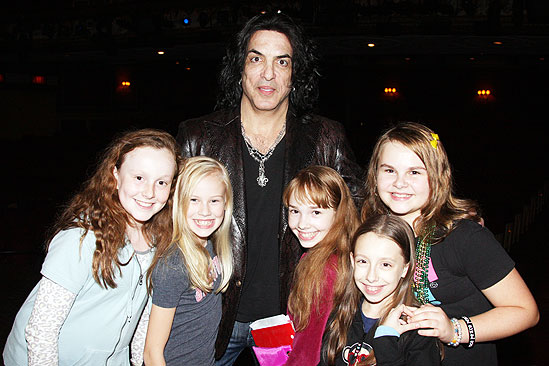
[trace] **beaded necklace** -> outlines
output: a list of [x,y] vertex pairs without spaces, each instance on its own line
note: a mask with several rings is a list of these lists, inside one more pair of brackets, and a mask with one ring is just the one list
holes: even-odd
[[427,304],[429,299],[429,287],[428,272],[431,253],[431,243],[434,230],[434,226],[432,226],[430,230],[422,237],[418,237],[416,244],[416,266],[413,278],[412,288],[418,300],[421,304]]

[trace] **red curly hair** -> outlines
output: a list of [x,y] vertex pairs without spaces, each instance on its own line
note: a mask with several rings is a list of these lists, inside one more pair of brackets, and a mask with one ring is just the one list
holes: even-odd
[[[178,145],[174,138],[167,132],[153,129],[144,129],[125,133],[116,139],[106,148],[101,157],[94,173],[89,180],[84,183],[81,190],[72,198],[62,212],[53,228],[53,234],[47,244],[46,250],[55,235],[61,231],[71,228],[81,228],[83,232],[81,239],[91,230],[96,238],[96,248],[93,255],[92,266],[93,277],[97,283],[105,288],[109,287],[116,288],[116,272],[120,272],[120,267],[128,264],[120,262],[118,255],[118,251],[125,246],[125,231],[131,221],[129,215],[120,203],[117,191],[117,184],[113,172],[115,167],[119,170],[128,153],[139,147],[152,147],[158,149],[166,149],[173,155],[177,172],[181,160]],[[163,209],[156,214],[144,224],[142,229],[147,242],[158,244],[171,241],[172,229],[171,210],[176,177],[174,174],[170,190],[170,197]]]

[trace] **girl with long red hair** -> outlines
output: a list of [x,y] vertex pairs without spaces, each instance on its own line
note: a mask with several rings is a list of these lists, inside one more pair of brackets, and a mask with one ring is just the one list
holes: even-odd
[[171,210],[174,182],[178,168],[179,154],[177,144],[172,136],[162,131],[148,129],[126,133],[114,140],[106,150],[95,172],[64,209],[54,228],[54,235],[47,245],[47,254],[41,270],[42,278],[28,297],[17,315],[3,353],[5,365],[130,365],[130,343],[132,339],[132,363],[141,365],[148,313],[144,311],[148,297],[144,276],[152,260],[154,247],[170,240],[172,232]]

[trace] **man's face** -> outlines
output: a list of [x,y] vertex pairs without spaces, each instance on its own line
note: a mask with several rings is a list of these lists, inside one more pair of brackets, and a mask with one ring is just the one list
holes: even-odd
[[292,48],[288,39],[284,34],[274,31],[262,30],[254,33],[250,39],[248,45],[246,59],[242,76],[243,95],[241,104],[243,108],[251,108],[256,112],[263,112],[287,109],[288,105],[288,97],[291,90],[292,68]]

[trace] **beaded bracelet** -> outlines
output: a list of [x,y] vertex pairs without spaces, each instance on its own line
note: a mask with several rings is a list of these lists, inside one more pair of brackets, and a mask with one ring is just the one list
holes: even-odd
[[467,326],[468,331],[469,335],[469,342],[467,346],[467,348],[472,348],[475,343],[475,339],[476,339],[474,327],[472,321],[466,316],[462,316],[461,319],[463,319]]
[[446,343],[450,346],[455,347],[459,346],[460,343],[462,338],[462,330],[458,320],[455,318],[450,318],[451,322],[454,328],[454,336],[452,340],[448,343]]

